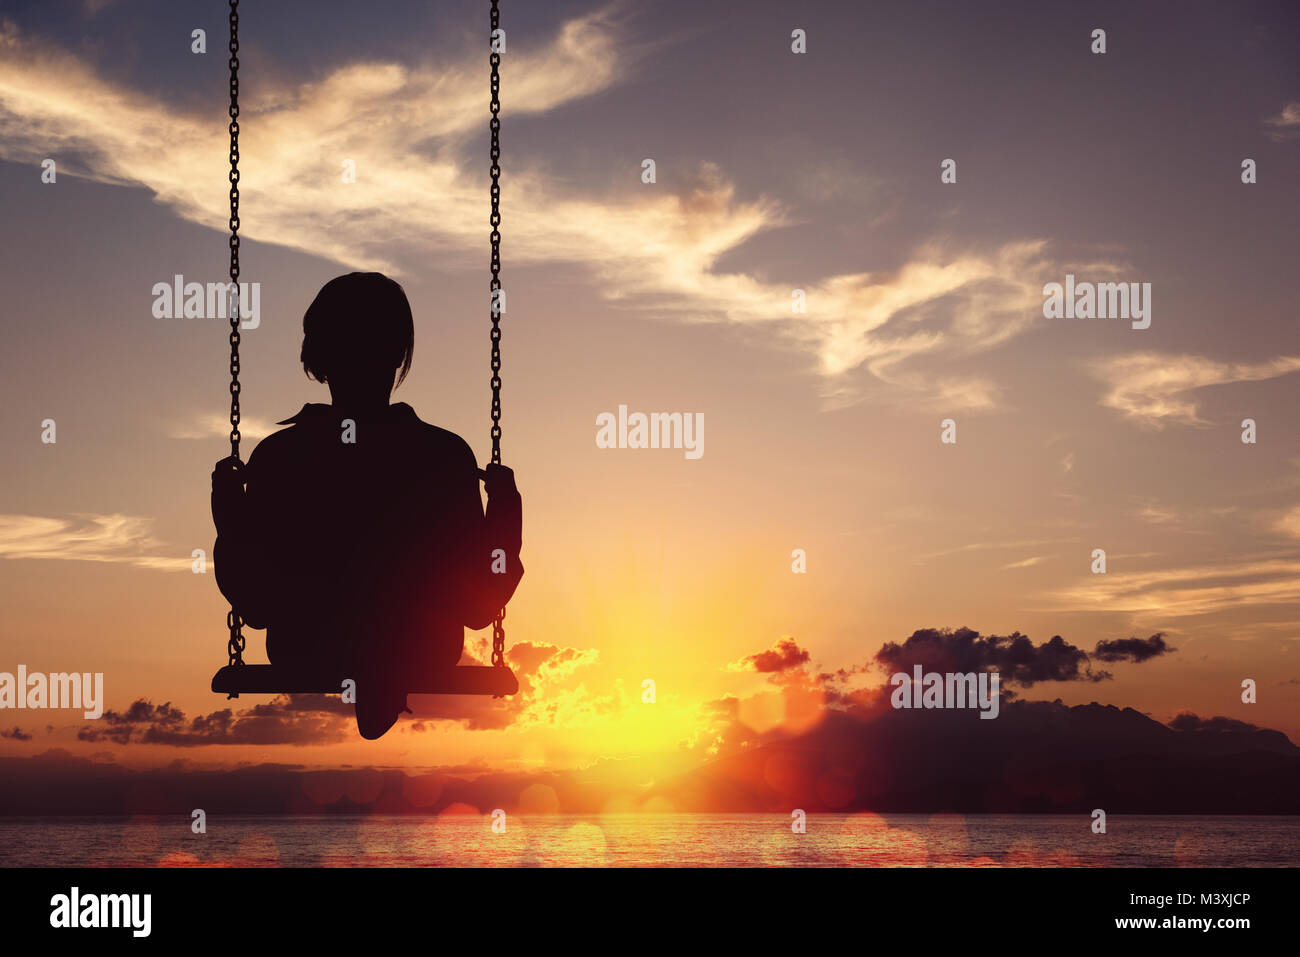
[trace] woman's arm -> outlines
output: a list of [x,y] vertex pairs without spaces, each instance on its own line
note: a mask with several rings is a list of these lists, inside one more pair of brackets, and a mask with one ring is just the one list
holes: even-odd
[[478,471],[471,452],[469,478],[462,504],[466,542],[464,571],[461,576],[464,596],[462,611],[465,627],[478,630],[489,625],[513,595],[522,577],[523,569],[519,556],[522,536],[522,506],[512,470],[499,465],[488,465],[486,469],[487,510],[484,516],[477,485]]
[[252,459],[246,467],[234,456],[217,462],[212,475],[212,512],[218,535],[212,551],[218,587],[247,625],[254,628],[265,628],[267,624],[266,575],[262,567],[265,551],[262,546],[252,476]]

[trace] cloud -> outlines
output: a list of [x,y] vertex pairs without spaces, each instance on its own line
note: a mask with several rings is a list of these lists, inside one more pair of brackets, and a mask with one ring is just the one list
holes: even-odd
[[1290,102],[1284,106],[1277,115],[1265,119],[1264,123],[1269,129],[1267,134],[1274,142],[1280,142],[1300,135],[1300,102]]
[[[460,140],[481,134],[486,124],[484,61],[467,53],[462,63],[408,66],[395,63],[352,63],[334,69],[319,80],[291,87],[264,76],[241,96],[241,156],[260,173],[241,182],[241,202],[259,212],[244,219],[245,235],[369,268],[398,269],[375,246],[420,239],[466,256],[481,249],[485,191],[454,154]],[[144,186],[185,219],[225,227],[225,194],[203,185],[225,181],[228,146],[225,122],[213,123],[209,112],[185,114],[134,90],[118,87],[71,54],[25,36],[11,22],[0,24],[0,102],[5,158],[32,160],[64,153],[61,169],[99,182]],[[567,22],[540,52],[511,45],[507,116],[544,112],[609,88],[628,51],[616,49],[612,13],[601,10]],[[537,240],[547,235],[545,212],[529,203],[512,210],[512,255],[527,260],[538,253]],[[514,196],[529,196],[540,175],[515,162],[510,171]],[[357,162],[357,183],[343,185],[339,171],[344,157]],[[336,225],[341,215],[352,221],[346,239]]]
[[193,564],[190,557],[149,554],[164,545],[150,534],[154,519],[120,514],[100,515],[78,513],[73,519],[11,514],[0,515],[0,559],[56,559],[124,563],[141,567],[172,571],[189,570]]
[[[173,423],[168,432],[169,438],[189,440],[217,438],[228,439],[231,427],[228,414],[216,413],[198,413],[186,421]],[[239,430],[243,439],[261,439],[277,430],[278,426],[264,419],[241,414]]]
[[1093,653],[1093,659],[1108,662],[1129,661],[1140,663],[1155,657],[1177,651],[1166,643],[1162,634],[1158,633],[1144,639],[1134,637],[1099,641]]
[[0,739],[14,740],[24,742],[30,741],[34,738],[31,733],[23,731],[20,727],[16,726],[9,730],[0,729]]
[[726,666],[727,671],[764,673],[774,688],[746,697],[727,696],[699,707],[700,730],[683,743],[684,749],[699,755],[721,755],[762,743],[773,735],[814,727],[833,715],[850,715],[863,719],[889,711],[890,684],[862,682],[883,668],[886,673],[909,672],[918,664],[926,671],[959,672],[997,671],[1002,679],[1001,692],[1004,704],[1020,697],[1013,685],[1027,687],[1046,681],[1083,681],[1095,683],[1112,679],[1111,672],[1093,668],[1093,661],[1140,663],[1177,650],[1165,644],[1163,635],[1099,641],[1092,655],[1057,636],[1037,646],[1027,635],[985,636],[969,628],[919,629],[902,642],[887,642],[869,661],[826,672],[809,667],[812,655],[788,635],[768,649],[742,657]]
[[[1000,388],[992,381],[949,370],[940,375],[914,367],[919,357],[952,362],[995,347],[1030,328],[1041,313],[1041,276],[1055,267],[1045,254],[1046,242],[1038,240],[1008,243],[989,254],[949,251],[937,242],[915,249],[909,262],[891,274],[863,273],[830,277],[807,288],[807,315],[790,335],[816,352],[819,371],[830,380],[825,391],[832,400],[852,398],[863,386],[846,374],[860,368],[894,391],[919,398],[931,408],[954,411],[987,410],[999,405]],[[728,306],[729,318],[752,321],[771,317],[771,307],[765,302],[780,292],[775,289],[747,297],[742,287]]]
[[1045,681],[1101,681],[1112,677],[1106,672],[1091,672],[1087,652],[1055,636],[1041,645],[1034,645],[1030,638],[1017,632],[1007,636],[983,636],[969,628],[955,629],[918,629],[902,643],[888,642],[876,653],[875,660],[890,671],[907,670],[919,664],[927,671],[960,673],[997,670],[1003,682],[1014,682],[1026,686]]
[[[507,659],[519,682],[519,694],[499,700],[490,697],[455,695],[411,695],[407,701],[415,719],[409,726],[411,731],[437,730],[439,721],[456,721],[468,730],[496,730],[545,725],[564,727],[578,727],[615,712],[629,703],[619,687],[608,693],[590,691],[582,681],[579,671],[598,662],[598,652],[593,649],[578,649],[539,642],[516,641],[507,648]],[[475,639],[466,649],[462,664],[486,663],[490,659],[486,639]]]
[[1300,538],[1300,506],[1294,506],[1285,513],[1282,517],[1278,519],[1274,526],[1277,530],[1293,537]]
[[801,667],[811,659],[808,651],[800,648],[793,638],[786,636],[780,639],[769,649],[746,656],[728,665],[727,671],[754,671],[760,673],[778,673]]
[[190,718],[167,702],[156,706],[146,699],[138,699],[124,712],[108,710],[95,723],[85,725],[78,731],[78,740],[91,743],[108,742],[124,745],[130,743],[185,747],[212,745],[317,745],[343,741],[354,727],[353,706],[344,704],[340,697],[321,695],[281,695],[268,703],[256,705],[236,713],[229,708]]
[[1258,726],[1235,719],[1220,716],[1204,719],[1193,713],[1186,712],[1178,714],[1169,724],[1170,727],[1177,731],[1195,732],[1199,731],[1222,732],[1251,732],[1261,730]]
[[1078,538],[1070,538],[1064,539],[1042,539],[1001,542],[980,542],[968,543],[958,547],[922,555],[917,559],[916,564],[923,564],[932,559],[971,552],[1015,548],[1025,548],[1051,544],[1077,542]]
[[1109,357],[1089,363],[1087,367],[1093,376],[1109,387],[1101,400],[1101,405],[1114,409],[1143,426],[1161,429],[1170,424],[1208,426],[1198,415],[1198,405],[1192,391],[1209,386],[1266,380],[1300,369],[1300,357],[1281,357],[1260,363],[1231,363],[1190,355],[1168,355],[1151,352],[1144,352]]
[[1110,672],[1093,669],[1093,661],[1140,663],[1175,650],[1164,643],[1163,635],[1100,641],[1092,655],[1056,636],[1038,646],[1019,632],[1006,636],[983,636],[970,629],[919,629],[901,643],[887,642],[870,661],[826,672],[808,668],[811,654],[786,635],[768,649],[743,657],[727,666],[727,671],[764,673],[774,688],[746,697],[729,696],[705,703],[698,710],[699,730],[682,744],[685,750],[701,756],[719,756],[757,746],[777,736],[815,727],[835,715],[866,719],[891,711],[889,683],[866,684],[858,680],[883,668],[887,673],[908,672],[917,664],[927,671],[950,672],[997,671],[1002,679],[1001,692],[1004,704],[1020,697],[1010,683],[1026,687],[1045,681],[1085,681],[1094,683],[1112,679]]
[[1035,556],[1019,561],[1010,563],[1002,566],[1002,570],[1030,567],[1037,565],[1043,561],[1045,557],[1039,556]]
[[1085,582],[1047,594],[1049,610],[1127,612],[1164,620],[1177,616],[1198,616],[1225,610],[1274,604],[1289,604],[1300,601],[1300,559],[1288,556],[1241,559],[1225,563],[1091,576]]
[[1152,524],[1168,524],[1178,521],[1179,515],[1175,509],[1147,503],[1137,513],[1142,520]]
[[[508,154],[503,190],[512,263],[573,263],[587,270],[610,302],[688,321],[716,321],[752,325],[811,355],[827,404],[843,405],[880,390],[914,403],[950,411],[993,409],[1000,403],[998,384],[961,370],[962,359],[998,346],[1029,328],[1040,314],[1042,274],[1056,271],[1041,240],[1014,242],[986,251],[950,249],[937,242],[923,244],[897,270],[811,277],[801,285],[808,299],[804,315],[792,314],[790,286],[763,281],[747,271],[717,272],[717,263],[757,235],[790,224],[783,203],[766,196],[743,200],[719,166],[661,169],[654,189],[640,186],[636,169],[625,170],[622,185],[573,187],[519,154]],[[476,145],[485,124],[483,59],[467,52],[462,61],[410,65],[392,62],[348,63],[297,86],[261,76],[241,101],[241,155],[256,174],[240,183],[244,234],[358,268],[401,274],[436,257],[448,268],[477,268],[482,251],[486,171]],[[99,182],[142,187],[184,219],[224,230],[228,214],[219,184],[226,182],[227,133],[210,111],[188,113],[111,81],[70,54],[23,35],[11,22],[0,27],[0,157],[21,163],[60,156],[60,172]],[[633,68],[641,52],[622,41],[623,28],[611,8],[570,19],[542,44],[512,46],[505,89],[506,119],[544,113],[609,91]],[[341,183],[342,160],[356,162],[356,183]]]
[[[336,695],[290,694],[237,711],[227,708],[192,717],[168,703],[156,705],[141,697],[123,712],[106,710],[101,718],[80,728],[77,739],[87,743],[150,744],[185,748],[214,745],[282,745],[309,746],[341,742],[355,737],[355,708]],[[515,642],[506,653],[521,686],[518,695],[499,700],[486,696],[456,695],[409,695],[412,719],[398,724],[396,730],[416,733],[435,730],[442,721],[457,721],[469,730],[493,730],[534,725],[579,726],[629,704],[621,691],[604,694],[591,692],[581,683],[573,684],[575,673],[597,662],[597,652],[531,642]],[[471,647],[464,663],[478,663],[486,658],[485,641]]]

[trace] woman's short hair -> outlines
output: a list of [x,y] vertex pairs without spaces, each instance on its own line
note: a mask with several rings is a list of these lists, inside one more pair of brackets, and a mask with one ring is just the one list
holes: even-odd
[[378,272],[353,272],[331,280],[323,286],[304,314],[303,325],[304,337],[300,358],[307,376],[323,383],[327,382],[332,373],[344,367],[371,370],[391,369],[398,372],[394,387],[403,381],[411,367],[414,338],[413,316],[405,292],[399,283]]

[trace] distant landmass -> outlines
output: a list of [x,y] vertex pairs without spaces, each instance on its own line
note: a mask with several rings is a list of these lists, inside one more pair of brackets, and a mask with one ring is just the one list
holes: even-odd
[[135,815],[185,814],[202,807],[210,814],[437,813],[457,805],[487,813],[496,808],[518,810],[521,792],[538,783],[554,790],[557,811],[597,814],[617,798],[627,807],[650,806],[693,812],[874,811],[884,813],[1089,813],[1098,807],[1112,814],[1300,814],[1300,751],[1284,734],[1229,719],[1182,715],[1168,726],[1129,708],[1016,700],[1004,703],[997,720],[981,720],[975,711],[883,709],[869,714],[832,710],[811,730],[793,737],[774,737],[706,761],[691,771],[631,791],[626,785],[628,763],[605,761],[583,770],[507,774],[460,767],[413,775],[396,769],[350,768],[320,771],[280,763],[211,771],[180,762],[153,770],[135,770],[109,761],[76,757],[64,751],[0,759],[0,815]]
[[1006,702],[997,720],[980,720],[974,711],[889,709],[867,718],[832,710],[816,728],[790,740],[776,741],[723,757],[656,789],[686,810],[789,810],[796,795],[804,811],[863,810],[900,813],[1088,813],[1099,807],[1110,813],[1165,814],[1300,814],[1300,751],[1284,734],[1224,718],[1205,720],[1184,714],[1169,727],[1134,710],[1096,703],[1071,707],[1055,702]]

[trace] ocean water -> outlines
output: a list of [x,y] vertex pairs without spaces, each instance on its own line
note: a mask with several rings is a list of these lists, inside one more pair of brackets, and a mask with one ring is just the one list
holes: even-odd
[[1126,866],[1179,867],[1235,866],[1272,867],[1300,865],[1300,817],[1111,816],[1105,834],[1093,834],[1087,815],[932,815],[816,814],[807,816],[805,833],[793,833],[791,819],[779,814],[666,814],[507,816],[504,833],[493,833],[492,818],[478,815],[388,816],[209,817],[205,834],[193,834],[189,817],[111,818],[10,818],[0,821],[0,867],[90,866],[478,866],[630,867],[685,866],[727,867],[1032,866],[1097,867]]

